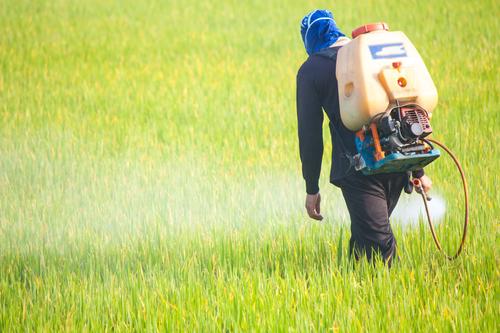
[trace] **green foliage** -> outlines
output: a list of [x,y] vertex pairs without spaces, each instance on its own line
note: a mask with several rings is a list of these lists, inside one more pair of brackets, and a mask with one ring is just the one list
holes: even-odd
[[[222,331],[497,331],[499,310],[498,229],[500,213],[498,127],[500,123],[498,65],[499,10],[496,1],[337,1],[333,7],[330,2],[234,1],[10,1],[0,4],[0,331],[109,331],[113,330]],[[435,250],[427,225],[406,229],[395,225],[400,257],[391,270],[362,262],[354,267],[346,255],[349,236],[348,219],[339,191],[327,183],[330,154],[328,137],[321,184],[326,222],[318,223],[307,220],[303,207],[304,186],[300,177],[295,112],[295,74],[305,56],[299,33],[299,19],[314,7],[332,8],[339,26],[347,33],[362,23],[384,20],[395,30],[403,30],[419,49],[438,87],[440,102],[433,118],[434,135],[457,153],[467,173],[471,192],[471,228],[464,253],[456,262],[448,262]],[[460,189],[451,160],[443,158],[427,169],[437,189],[447,200],[447,216],[436,229],[449,253],[458,243],[462,219]]]

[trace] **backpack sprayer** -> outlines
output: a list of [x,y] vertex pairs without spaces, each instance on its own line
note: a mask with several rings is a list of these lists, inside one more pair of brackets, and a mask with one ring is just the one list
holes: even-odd
[[[463,185],[464,195],[465,219],[461,243],[455,255],[446,257],[451,260],[456,258],[461,252],[465,241],[468,222],[468,190],[463,170],[454,154],[440,142],[429,138],[432,131],[430,120],[438,99],[437,90],[427,69],[417,50],[403,32],[389,30],[386,23],[375,23],[361,26],[352,32],[352,40],[340,48],[337,55],[336,77],[338,81],[340,113],[343,124],[350,130],[356,132],[355,144],[358,152],[354,157],[354,167],[366,175],[399,172],[409,172],[421,169],[438,158],[441,154],[435,145],[441,148],[452,157],[460,173]],[[427,204],[430,199],[426,194],[419,179],[413,179],[405,190],[409,194],[414,189],[422,196],[431,232],[437,248],[443,251],[435,232]]]

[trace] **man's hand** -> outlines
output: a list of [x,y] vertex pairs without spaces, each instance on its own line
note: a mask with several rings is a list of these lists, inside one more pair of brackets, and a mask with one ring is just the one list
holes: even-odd
[[428,193],[432,187],[432,182],[430,178],[426,175],[424,175],[420,178],[419,179],[420,181],[423,189],[425,193]]
[[322,220],[323,218],[321,214],[320,216],[320,205],[321,197],[319,191],[318,193],[313,195],[309,194],[307,194],[306,198],[305,207],[309,216],[313,219],[318,220]]

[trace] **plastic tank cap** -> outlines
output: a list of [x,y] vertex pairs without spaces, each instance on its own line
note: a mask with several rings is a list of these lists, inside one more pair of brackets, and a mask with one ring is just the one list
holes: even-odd
[[353,39],[362,34],[372,32],[372,31],[383,30],[388,31],[389,29],[387,23],[383,22],[379,22],[377,23],[373,23],[364,25],[357,28],[352,31],[352,37]]

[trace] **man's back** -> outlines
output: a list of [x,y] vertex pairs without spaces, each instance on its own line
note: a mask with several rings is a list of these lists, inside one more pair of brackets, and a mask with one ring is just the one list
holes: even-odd
[[335,74],[337,50],[341,47],[333,47],[312,55],[306,60],[300,68],[297,75],[297,108],[299,131],[300,152],[303,169],[303,175],[306,181],[307,193],[313,193],[318,191],[317,184],[321,167],[321,158],[323,150],[322,133],[323,109],[328,115],[333,148],[332,157],[332,166],[330,176],[330,181],[335,184],[341,179],[355,172],[350,162],[350,158],[355,154],[354,133],[345,128],[340,118],[337,81]]

